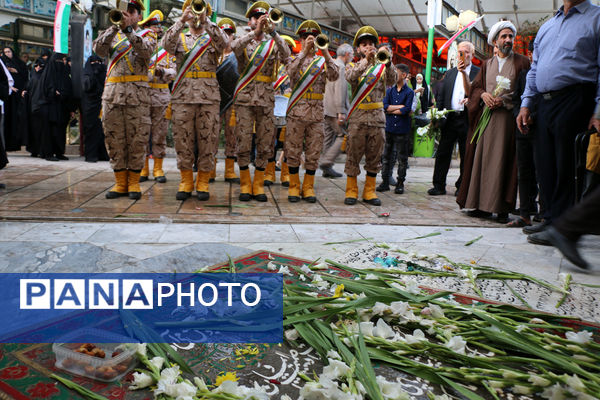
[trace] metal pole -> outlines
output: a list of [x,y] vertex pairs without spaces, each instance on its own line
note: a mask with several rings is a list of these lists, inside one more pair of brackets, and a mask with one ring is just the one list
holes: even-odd
[[148,17],[150,13],[150,0],[144,0],[144,5],[145,9],[143,13],[143,17],[144,19]]

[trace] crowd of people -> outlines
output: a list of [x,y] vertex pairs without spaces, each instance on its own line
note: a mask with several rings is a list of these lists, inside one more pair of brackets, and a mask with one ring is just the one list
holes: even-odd
[[[377,192],[404,194],[408,159],[413,147],[414,117],[425,113],[433,106],[448,111],[437,147],[430,196],[446,195],[448,172],[456,145],[460,153],[460,172],[454,195],[460,208],[473,218],[492,218],[511,227],[522,227],[531,243],[562,246],[576,264],[586,266],[575,250],[578,237],[587,232],[599,233],[598,190],[600,179],[600,138],[589,131],[588,159],[582,191],[575,191],[575,135],[600,126],[598,75],[599,68],[600,8],[585,0],[564,0],[560,9],[544,24],[529,48],[529,57],[513,52],[517,29],[510,21],[499,21],[490,28],[488,42],[495,54],[478,67],[473,64],[475,48],[468,40],[458,43],[459,63],[432,87],[419,73],[413,78],[407,64],[393,64],[390,46],[380,42],[375,28],[365,25],[357,31],[352,45],[340,45],[334,60],[317,22],[307,19],[296,30],[302,49],[294,55],[295,40],[278,34],[270,14],[271,6],[262,0],[251,5],[246,14],[248,26],[241,28],[227,18],[212,22],[210,5],[199,11],[184,2],[181,18],[164,33],[162,12],[155,11],[142,21],[143,2],[131,0],[119,21],[105,31],[94,42],[95,54],[85,63],[81,109],[86,161],[110,160],[116,183],[105,197],[141,198],[140,182],[150,178],[149,159],[154,161],[152,176],[159,183],[167,182],[162,167],[170,119],[181,178],[176,198],[185,201],[195,190],[198,200],[208,200],[215,175],[219,136],[224,127],[226,147],[225,181],[240,182],[240,201],[268,201],[263,186],[274,183],[278,148],[282,148],[281,181],[288,189],[289,202],[317,202],[314,175],[319,167],[327,178],[342,177],[333,167],[336,158],[345,146],[346,205],[355,205],[359,198],[358,178],[363,157],[366,176],[361,198],[367,205],[382,205]],[[4,146],[7,151],[18,150],[24,144],[31,153],[51,161],[65,160],[65,131],[75,107],[67,55],[44,54],[29,67],[8,48],[3,49],[1,90],[4,107]],[[286,96],[285,128],[275,123],[275,97]],[[519,195],[518,219],[510,220]],[[582,199],[587,208],[568,209]],[[570,220],[584,216],[587,221],[579,223]],[[239,179],[233,168],[237,160]],[[248,166],[255,166],[253,178]]]

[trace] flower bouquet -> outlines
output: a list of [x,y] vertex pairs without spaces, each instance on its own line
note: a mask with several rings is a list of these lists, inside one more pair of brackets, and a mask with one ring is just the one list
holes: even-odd
[[[454,110],[440,110],[432,106],[425,115],[424,113],[425,118],[420,118],[421,121],[426,121],[424,126],[417,128],[417,134],[419,143],[429,139],[431,140],[438,141],[441,134],[441,129],[442,123],[445,119],[447,114]],[[418,126],[419,124],[416,117],[415,119]]]
[[[481,116],[471,140],[471,143],[475,142],[478,143],[491,118],[492,110],[486,105]],[[510,79],[500,75],[496,77],[497,84],[495,89],[493,92],[493,96],[497,98],[503,90],[509,90],[511,84]]]

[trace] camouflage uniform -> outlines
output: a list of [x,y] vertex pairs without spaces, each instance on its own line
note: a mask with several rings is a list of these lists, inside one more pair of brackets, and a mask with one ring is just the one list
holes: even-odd
[[[364,169],[370,174],[377,174],[381,168],[381,158],[385,141],[385,116],[382,102],[386,91],[386,87],[396,84],[396,68],[391,64],[386,69],[385,74],[362,103],[354,112],[349,121],[348,140],[346,151],[347,155],[345,170],[346,175],[353,177],[360,175],[360,168],[359,164],[364,154],[366,160]],[[371,67],[366,58],[355,64],[348,64],[345,71],[347,80],[351,85],[354,92],[361,79]],[[381,103],[379,108],[376,104]],[[370,110],[369,107],[376,107]]]
[[[210,173],[214,167],[216,143],[218,139],[219,129],[219,112],[220,96],[216,73],[220,53],[225,50],[228,38],[215,23],[208,20],[204,26],[212,41],[208,48],[202,56],[191,68],[172,95],[172,128],[177,156],[177,165],[180,170],[192,171],[194,160],[194,145],[197,141],[198,157],[197,161],[198,171]],[[175,54],[178,69],[181,68],[186,53],[191,50],[200,36],[193,36],[191,32],[181,33],[187,24],[179,20],[168,29],[162,41],[163,47],[171,54]]]
[[168,121],[165,117],[171,98],[171,94],[168,85],[169,82],[173,80],[176,75],[175,58],[168,54],[154,67],[163,69],[163,73],[160,78],[154,75],[154,70],[149,71],[149,79],[151,107],[151,131],[149,143],[147,150],[147,154],[152,156],[156,159],[164,159],[166,152],[166,138],[168,130]]
[[237,139],[235,135],[235,128],[236,124],[234,107],[230,107],[221,117],[222,122],[221,122],[220,126],[224,125],[225,147],[225,156],[228,158],[235,158],[237,153]]
[[[270,56],[259,73],[238,95],[235,102],[236,124],[236,136],[238,140],[238,163],[240,167],[247,167],[250,162],[250,155],[252,143],[252,131],[256,123],[256,148],[257,154],[255,162],[256,167],[262,169],[266,167],[268,158],[272,157],[275,131],[273,110],[274,106],[274,91],[272,83],[275,78],[278,67],[277,60],[287,64],[290,53],[289,47],[277,33],[272,36],[275,41],[275,46]],[[232,41],[231,47],[236,56],[240,73],[245,69],[251,55],[261,42],[255,40],[255,33],[246,27],[246,33]],[[265,40],[271,37],[265,34]]]
[[[301,156],[304,149],[305,155],[305,170],[316,170],[323,145],[324,132],[323,115],[323,97],[326,81],[336,81],[339,75],[338,66],[332,61],[325,64],[325,69],[303,96],[291,110],[286,117],[287,131],[286,129],[285,152],[289,167],[299,167],[301,163]],[[292,88],[296,85],[305,70],[316,57],[307,58],[303,51],[287,67]]]
[[142,37],[135,33],[122,33],[117,26],[111,26],[94,41],[93,50],[99,57],[108,57],[112,48],[117,42],[126,37],[133,46],[132,50],[118,62],[107,77],[102,98],[102,120],[106,145],[110,158],[112,168],[117,171],[125,169],[135,171],[141,170],[144,164],[145,149],[151,123],[147,76],[148,70],[148,62],[154,51],[156,44],[156,36],[152,32]]

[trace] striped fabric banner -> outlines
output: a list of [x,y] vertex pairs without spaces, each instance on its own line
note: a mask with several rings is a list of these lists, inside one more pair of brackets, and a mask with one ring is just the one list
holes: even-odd
[[311,88],[313,83],[321,74],[325,67],[325,61],[324,57],[318,56],[312,62],[308,67],[298,82],[293,89],[288,102],[287,113],[289,114],[290,110],[294,107],[306,92]]
[[68,54],[68,44],[69,26],[71,6],[71,0],[58,0],[55,11],[54,30],[53,41],[54,39],[54,52]]
[[386,69],[386,65],[381,63],[377,63],[373,66],[372,66],[365,76],[361,80],[352,98],[349,111],[346,119],[349,120],[353,113],[364,100],[371,92],[376,85],[384,75]]

